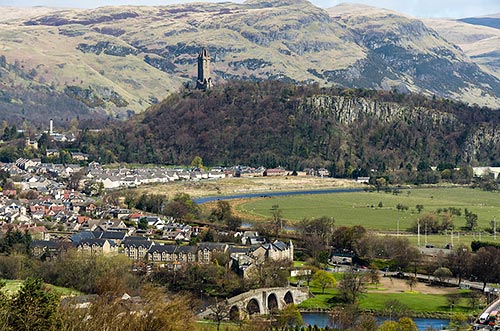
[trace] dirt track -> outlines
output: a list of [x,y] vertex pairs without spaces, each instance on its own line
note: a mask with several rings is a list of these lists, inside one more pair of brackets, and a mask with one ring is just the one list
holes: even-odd
[[[380,277],[380,283],[375,290],[370,290],[370,292],[385,293],[398,293],[408,291],[410,291],[410,288],[404,279],[400,279],[392,277]],[[431,286],[425,283],[419,282],[413,287],[413,291],[425,294],[445,294],[456,293],[456,288],[448,287],[443,287]]]

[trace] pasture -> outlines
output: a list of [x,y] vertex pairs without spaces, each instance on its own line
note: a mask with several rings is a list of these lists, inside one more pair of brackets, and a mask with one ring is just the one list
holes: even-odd
[[[2,280],[5,281],[5,285],[1,290],[5,292],[8,295],[12,295],[16,293],[21,287],[24,281],[22,280],[4,280],[6,279]],[[56,292],[62,296],[70,296],[81,295],[82,293],[76,290],[71,289],[63,287],[61,287],[49,284],[43,284],[50,290]]]
[[[464,215],[465,208],[478,215],[478,226],[475,233],[462,234],[460,238],[456,232],[453,240],[463,242],[469,242],[474,239],[494,240],[493,236],[485,232],[493,219],[499,219],[498,226],[500,228],[500,193],[483,191],[478,189],[462,188],[414,188],[401,190],[398,195],[382,192],[359,192],[273,197],[254,199],[238,204],[236,208],[240,214],[245,214],[262,219],[270,218],[276,206],[280,210],[283,218],[288,221],[289,226],[305,218],[315,218],[324,216],[333,217],[336,225],[344,225],[348,226],[361,225],[368,229],[378,231],[396,233],[399,225],[400,232],[404,232],[414,224],[423,214],[452,207],[458,208],[462,211],[462,216],[454,216],[453,220],[456,230],[460,230],[466,223]],[[429,236],[427,242],[446,243],[451,241],[451,235]],[[421,243],[425,240],[424,225],[421,225]],[[407,206],[408,210],[398,209],[398,205]],[[419,213],[416,206],[422,204],[423,210]],[[417,241],[416,237],[409,236],[410,240]]]

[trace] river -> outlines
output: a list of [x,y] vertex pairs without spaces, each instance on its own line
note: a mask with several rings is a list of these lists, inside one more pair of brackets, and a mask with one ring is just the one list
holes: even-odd
[[[413,318],[413,320],[417,326],[419,331],[427,330],[430,326],[435,330],[441,330],[449,325],[449,320],[440,319],[418,318]],[[302,315],[304,325],[316,325],[323,328],[327,326],[331,326],[329,323],[329,317],[327,313],[311,313],[304,312]],[[381,318],[378,320],[382,321],[387,318]]]
[[197,204],[201,204],[214,201],[220,200],[241,199],[254,198],[265,197],[288,196],[294,195],[321,194],[344,193],[355,192],[359,192],[364,189],[358,188],[348,188],[340,189],[336,189],[313,190],[297,191],[284,191],[270,192],[250,193],[233,195],[223,196],[212,196],[199,198],[194,200]]

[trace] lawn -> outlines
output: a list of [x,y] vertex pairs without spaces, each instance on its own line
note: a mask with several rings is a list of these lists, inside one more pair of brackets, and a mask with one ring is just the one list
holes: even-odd
[[[7,294],[11,295],[17,292],[20,288],[23,282],[23,280],[3,280],[7,283],[3,289]],[[66,296],[81,295],[81,292],[71,289],[63,287],[56,286],[49,284],[43,284],[46,286],[51,290],[55,291],[59,293],[63,296]]]
[[327,301],[332,297],[337,294],[337,290],[332,288],[327,288],[323,294],[320,288],[312,286],[310,289],[311,292],[314,296],[298,305],[300,309],[329,309],[333,306]]
[[[378,293],[367,293],[360,299],[360,306],[362,309],[383,310],[386,306],[386,302],[390,300],[396,300],[409,307],[411,311],[419,313],[428,312],[436,312],[447,313],[451,310],[445,295],[439,294],[426,294],[415,292],[406,291],[399,293]],[[461,299],[458,304],[454,307],[454,312],[470,312],[470,307],[468,307],[465,299]]]
[[[212,321],[204,320],[201,320],[197,321],[197,330],[200,331],[217,331],[217,323]],[[220,330],[227,331],[232,331],[241,330],[238,324],[234,323],[227,322],[223,322],[220,326]]]
[[[237,206],[238,211],[263,218],[271,217],[273,206],[278,205],[284,219],[288,220],[292,224],[305,218],[312,218],[324,216],[334,217],[337,225],[362,225],[368,229],[397,232],[398,223],[401,232],[413,225],[423,213],[451,207],[460,208],[462,212],[462,216],[454,218],[455,229],[465,226],[464,208],[478,215],[478,231],[490,227],[490,221],[496,218],[500,221],[500,193],[482,191],[478,189],[460,188],[424,188],[422,189],[403,189],[399,195],[382,192],[358,192],[277,197],[254,199]],[[398,204],[407,206],[408,210],[403,211],[396,209]],[[416,210],[416,205],[424,205],[421,214]],[[484,232],[480,236],[487,236]]]
[[[365,310],[382,311],[387,308],[387,302],[391,300],[396,300],[408,307],[412,311],[416,313],[450,313],[450,305],[447,300],[447,296],[439,291],[438,287],[435,294],[415,291],[403,290],[396,292],[386,284],[382,286],[378,286],[371,285],[367,286],[367,292],[360,297],[359,304],[360,308]],[[319,287],[311,286],[310,289],[314,296],[300,304],[298,308],[305,309],[328,309],[333,306],[327,301],[337,294],[337,289],[326,289],[324,295]],[[453,312],[472,313],[478,313],[472,311],[466,299],[462,297],[453,308]],[[461,293],[466,297],[465,290],[450,289],[448,293]]]

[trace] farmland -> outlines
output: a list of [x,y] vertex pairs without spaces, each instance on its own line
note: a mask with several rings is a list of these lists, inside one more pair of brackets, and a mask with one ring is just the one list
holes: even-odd
[[[461,209],[462,215],[453,217],[455,230],[459,230],[465,226],[464,208],[478,215],[478,226],[474,233],[462,233],[461,238],[456,232],[454,239],[463,243],[470,243],[472,239],[494,240],[493,236],[484,231],[490,227],[490,222],[496,218],[500,220],[500,202],[498,193],[466,188],[419,188],[402,190],[399,194],[380,192],[359,192],[290,196],[255,199],[239,203],[236,208],[241,215],[249,215],[253,219],[265,219],[271,217],[273,209],[279,208],[284,219],[288,221],[289,226],[305,218],[315,218],[324,216],[333,217],[336,225],[343,225],[348,226],[361,225],[370,230],[393,233],[397,233],[398,227],[402,234],[418,220],[425,213],[437,211],[452,207]],[[450,235],[429,235],[426,240],[437,244],[446,243],[451,240]],[[425,234],[424,225],[421,226],[422,242]],[[416,210],[417,205],[424,206],[420,213]],[[409,235],[411,241],[417,242],[416,236]],[[408,207],[408,209],[398,208],[397,205]]]

